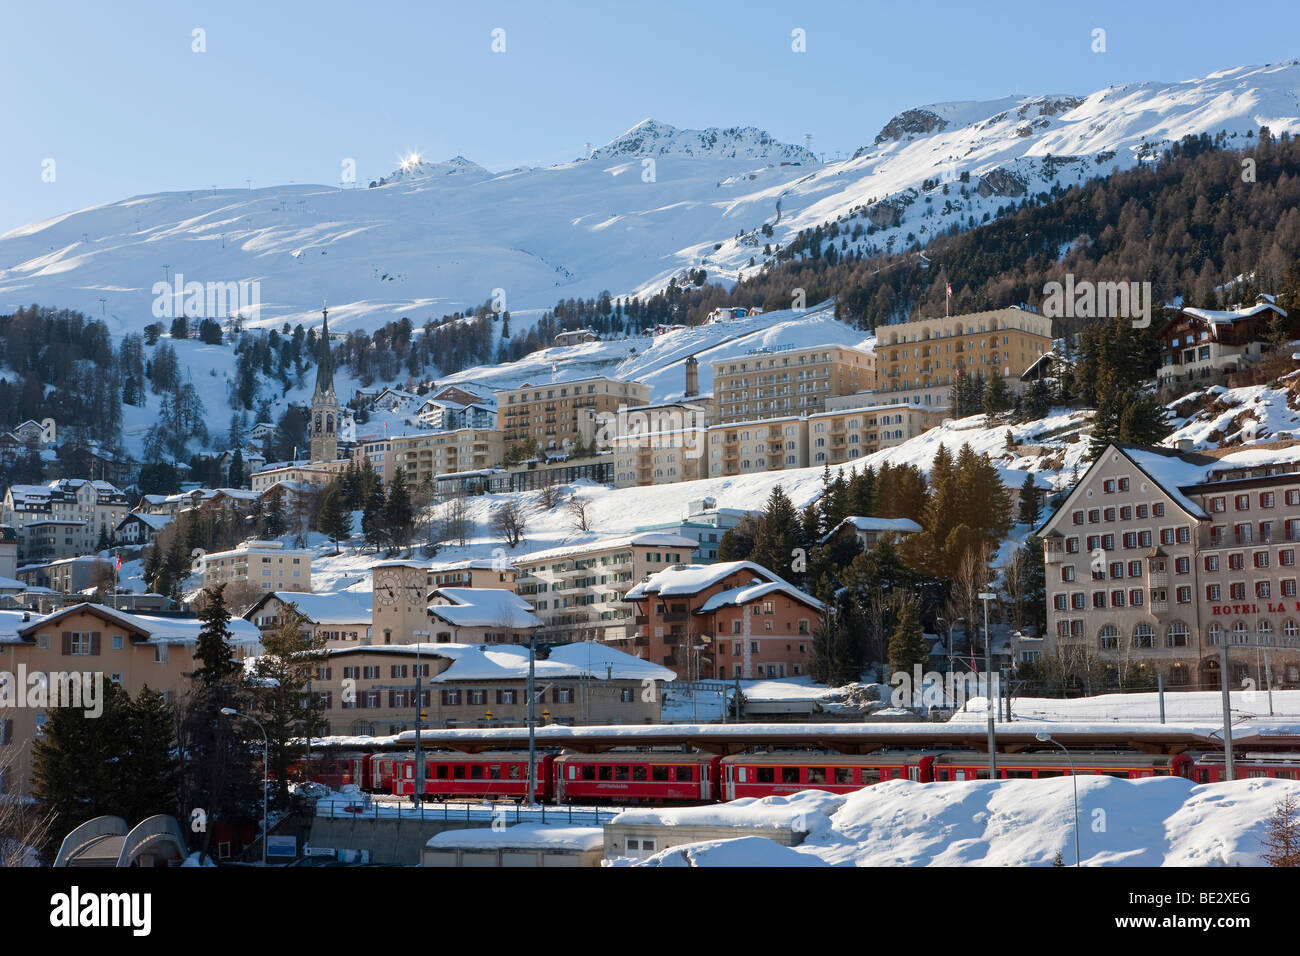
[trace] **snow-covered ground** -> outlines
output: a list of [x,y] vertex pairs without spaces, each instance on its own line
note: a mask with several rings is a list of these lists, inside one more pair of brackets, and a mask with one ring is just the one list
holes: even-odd
[[[1105,721],[1158,721],[1160,714],[1160,694],[1144,693],[1109,694],[1072,699],[1034,698],[1015,698],[1011,705],[1014,720],[1075,721],[1094,723]],[[1233,719],[1300,716],[1300,690],[1274,690],[1271,695],[1272,711],[1270,715],[1270,695],[1264,687],[1230,692]],[[1197,721],[1201,723],[1223,719],[1221,692],[1184,691],[1167,691],[1164,695],[1165,720],[1171,722]],[[965,712],[959,711],[950,719],[955,722],[986,720],[987,698],[971,698]]]
[[[766,798],[733,810],[734,805],[698,808],[698,821],[738,824],[775,819],[809,832],[804,842],[791,849],[760,837],[713,841],[670,848],[639,864],[649,866],[777,866],[829,864],[843,866],[1051,866],[1058,855],[1065,866],[1075,864],[1074,782],[1078,784],[1079,855],[1083,866],[1265,866],[1263,842],[1274,806],[1288,794],[1300,798],[1300,783],[1262,778],[1198,786],[1180,777],[1156,777],[1133,781],[1099,775],[1043,779],[924,784],[901,780],[879,783],[844,797],[829,797],[815,807],[806,794]],[[695,809],[674,811],[678,825],[696,822]]]

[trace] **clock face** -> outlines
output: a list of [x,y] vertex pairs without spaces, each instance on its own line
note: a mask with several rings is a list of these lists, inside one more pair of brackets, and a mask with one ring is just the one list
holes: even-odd
[[394,573],[389,571],[380,573],[375,576],[372,588],[374,599],[383,605],[393,605],[397,603],[401,589],[401,583],[399,577]]

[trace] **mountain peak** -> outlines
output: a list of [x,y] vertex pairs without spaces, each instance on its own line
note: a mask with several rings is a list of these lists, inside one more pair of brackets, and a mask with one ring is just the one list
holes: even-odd
[[431,163],[426,161],[417,154],[411,154],[392,172],[369,185],[380,186],[403,182],[457,176],[464,176],[474,178],[485,178],[491,175],[486,169],[462,156],[458,155],[442,162]]
[[594,151],[589,158],[604,159],[655,156],[674,156],[696,158],[745,159],[800,163],[810,165],[819,163],[814,153],[803,147],[778,141],[765,131],[752,126],[723,128],[711,127],[702,130],[680,129],[652,118],[646,118],[602,147]]

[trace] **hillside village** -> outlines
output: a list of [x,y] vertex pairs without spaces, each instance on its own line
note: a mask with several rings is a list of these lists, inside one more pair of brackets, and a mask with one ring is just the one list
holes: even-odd
[[[1084,337],[1057,338],[1050,318],[1022,307],[930,318],[883,327],[863,346],[826,343],[759,347],[711,361],[703,390],[697,358],[685,356],[679,397],[657,402],[650,384],[603,375],[567,375],[496,389],[466,379],[338,396],[329,348],[319,351],[304,457],[264,461],[275,427],[263,422],[251,429],[244,476],[228,462],[229,485],[130,495],[110,482],[69,476],[5,489],[0,535],[0,592],[9,610],[11,661],[33,667],[57,649],[56,628],[77,654],[126,650],[119,676],[130,691],[145,683],[171,696],[194,648],[192,614],[217,585],[241,625],[241,653],[256,654],[257,636],[300,613],[325,654],[316,676],[330,734],[399,733],[411,725],[407,666],[418,666],[444,689],[424,701],[428,726],[489,726],[522,720],[519,664],[466,669],[465,648],[512,654],[534,642],[603,690],[557,691],[547,718],[558,723],[663,721],[672,717],[634,692],[642,680],[735,682],[812,678],[823,686],[875,680],[909,660],[944,670],[993,666],[1047,695],[1147,685],[1158,673],[1166,688],[1211,689],[1219,684],[1217,645],[1263,635],[1298,636],[1294,546],[1300,538],[1300,412],[1295,358],[1275,338],[1286,311],[1264,294],[1254,303],[1217,312],[1187,307],[1157,330],[1160,375],[1143,386],[1177,385],[1163,443],[1146,447],[1105,435],[1097,410],[1062,406],[1063,382],[1089,361]],[[1232,676],[1300,687],[1300,654],[1279,651],[1266,674],[1244,656]],[[996,585],[991,649],[981,658],[978,591]],[[3,438],[54,460],[39,424],[26,421]],[[350,417],[360,402],[383,431],[369,431]],[[879,594],[902,585],[916,596],[882,606]],[[11,740],[38,732],[32,727],[5,726]],[[345,681],[360,682],[356,701],[344,703]],[[556,346],[598,338],[559,333]],[[317,341],[331,342],[326,311]]]

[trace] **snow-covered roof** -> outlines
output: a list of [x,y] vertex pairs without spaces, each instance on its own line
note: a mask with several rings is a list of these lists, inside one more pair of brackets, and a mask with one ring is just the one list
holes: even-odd
[[781,578],[762,566],[748,561],[735,561],[703,565],[688,565],[668,568],[653,575],[648,580],[639,583],[627,592],[626,600],[643,599],[651,595],[657,595],[661,597],[694,595],[738,572],[749,572],[758,584],[773,582],[786,583]]
[[739,606],[763,598],[772,593],[783,593],[795,600],[806,603],[819,610],[823,607],[819,601],[801,590],[782,581],[764,583],[730,589],[713,595],[698,609],[698,613],[709,613],[728,606]]
[[1171,451],[1161,451],[1137,446],[1123,445],[1117,447],[1144,472],[1160,484],[1175,502],[1191,516],[1199,518],[1207,517],[1202,508],[1178,489],[1200,483],[1205,477],[1207,466],[1204,460],[1193,460]]
[[433,600],[446,599],[450,604],[431,604],[428,609],[429,614],[457,627],[499,627],[516,629],[539,627],[541,622],[533,613],[531,604],[512,592],[501,588],[473,588],[443,587],[433,592]]
[[[115,621],[125,628],[145,634],[147,644],[195,644],[204,623],[196,617],[169,617],[129,613],[93,603],[83,603],[63,608],[52,614],[42,617],[33,616],[31,621],[22,626],[23,633],[34,632],[42,626],[54,623],[74,613],[83,612],[93,613],[109,621]],[[235,646],[259,646],[262,638],[258,629],[250,622],[237,617],[229,621],[230,643]]]
[[581,544],[565,545],[517,556],[515,560],[520,563],[531,563],[538,560],[550,560],[583,553],[633,546],[687,548],[693,552],[699,545],[699,541],[676,534],[660,532],[645,532],[613,537],[608,537]]
[[621,812],[610,822],[614,825],[738,827],[789,830],[815,814],[832,813],[842,805],[848,797],[810,788],[790,795],[739,799],[728,803],[702,806],[632,809]]
[[169,514],[158,514],[139,512],[128,513],[116,526],[120,528],[129,521],[137,520],[154,531],[159,531],[172,522],[173,516]]
[[481,559],[467,559],[451,562],[437,563],[430,565],[428,570],[432,573],[439,573],[460,570],[510,570],[514,567],[507,562],[503,564],[495,558],[485,558]]
[[554,824],[522,823],[499,830],[492,827],[480,827],[446,830],[430,838],[426,843],[427,847],[441,849],[542,849],[552,851],[589,851],[603,848],[604,832],[602,827],[569,826]]
[[367,591],[340,593],[317,593],[276,591],[269,593],[262,598],[245,614],[245,618],[252,620],[269,599],[274,598],[283,603],[293,603],[313,624],[323,625],[371,623],[372,617],[372,593]]
[[[529,649],[521,645],[477,645],[454,643],[423,643],[349,647],[325,651],[329,656],[345,656],[359,654],[380,654],[439,657],[453,660],[448,669],[430,678],[431,682],[514,680],[527,678]],[[584,677],[620,680],[675,680],[675,672],[652,662],[640,659],[598,642],[577,642],[554,647],[547,659],[535,661],[535,675],[538,680]]]
[[1215,310],[1187,307],[1180,310],[1185,314],[1200,318],[1213,325],[1230,325],[1236,321],[1266,312],[1275,312],[1285,317],[1287,312],[1271,302],[1262,302],[1250,307],[1231,311]]
[[870,516],[847,516],[820,540],[824,542],[834,535],[846,526],[850,526],[861,532],[893,533],[900,534],[918,533],[923,530],[921,526],[913,520],[904,518],[885,518]]

